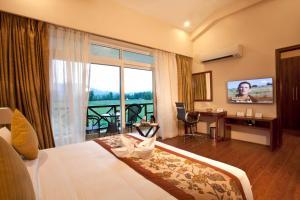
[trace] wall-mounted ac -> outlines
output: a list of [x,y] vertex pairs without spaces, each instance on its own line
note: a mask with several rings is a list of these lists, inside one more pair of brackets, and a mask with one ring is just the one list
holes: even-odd
[[243,46],[241,45],[236,45],[234,46],[219,50],[217,50],[214,52],[209,53],[201,55],[200,57],[200,61],[203,63],[206,63],[221,60],[231,58],[238,58],[242,57],[243,51]]

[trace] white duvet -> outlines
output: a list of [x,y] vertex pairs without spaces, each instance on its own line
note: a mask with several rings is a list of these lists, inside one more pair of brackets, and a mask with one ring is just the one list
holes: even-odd
[[[175,199],[174,197],[153,183],[149,181],[122,162],[95,142],[87,142],[63,146],[61,147],[43,150],[39,152],[39,158],[34,161],[24,161],[31,176],[36,194],[38,199],[45,200],[95,200],[99,199],[108,200],[162,200]],[[252,200],[253,198],[250,184],[245,172],[235,167],[193,154],[159,142],[156,142],[157,145],[170,149],[174,151],[208,163],[223,169],[235,175],[241,182],[247,199]]]

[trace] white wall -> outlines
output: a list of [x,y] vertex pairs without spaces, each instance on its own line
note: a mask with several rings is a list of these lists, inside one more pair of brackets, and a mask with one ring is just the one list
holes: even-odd
[[119,6],[110,0],[0,0],[0,10],[56,24],[109,37],[164,50],[188,56],[191,56],[192,48],[190,38],[188,33],[156,20],[157,19],[142,15],[127,8]]
[[[293,45],[300,44],[300,0],[269,0],[246,9],[225,18],[214,25],[193,42],[193,56],[194,60],[193,67],[193,73],[203,71],[212,70],[213,82],[213,100],[212,105],[208,105],[204,103],[195,103],[195,108],[201,108],[205,106],[212,106],[225,108],[230,114],[234,114],[238,111],[244,111],[248,108],[252,108],[255,112],[262,112],[264,116],[276,117],[276,102],[271,105],[251,105],[231,104],[227,103],[226,96],[227,95],[226,84],[227,80],[252,79],[250,78],[270,77],[274,78],[275,83],[275,49]],[[235,44],[242,44],[244,47],[244,56],[239,59],[216,62],[202,65],[200,62],[199,55],[225,48]],[[268,133],[254,130],[236,130],[232,132],[232,138],[240,139],[265,144],[269,144]]]

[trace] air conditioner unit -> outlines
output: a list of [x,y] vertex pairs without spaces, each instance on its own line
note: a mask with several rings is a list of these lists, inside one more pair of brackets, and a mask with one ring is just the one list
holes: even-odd
[[200,58],[200,60],[202,63],[206,63],[215,61],[220,60],[231,58],[238,58],[242,57],[243,49],[242,45],[237,45],[224,49],[215,51],[215,52],[210,53],[201,55]]

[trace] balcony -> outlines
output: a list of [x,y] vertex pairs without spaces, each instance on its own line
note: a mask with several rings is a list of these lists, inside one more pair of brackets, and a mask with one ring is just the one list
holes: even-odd
[[[116,104],[112,104],[110,105],[100,105],[88,106],[87,113],[87,117],[86,130],[87,138],[90,138],[91,135],[104,136],[106,135],[107,129],[109,125],[109,123],[113,123],[116,127],[119,132],[121,129],[120,109],[120,105]],[[138,114],[137,116],[137,120],[136,121],[138,122],[143,118],[146,116],[146,119],[149,120],[151,116],[152,114],[153,116],[153,103],[135,103],[133,104],[127,104],[125,105],[126,117],[126,124],[128,121],[128,112],[130,109],[131,105],[136,105],[140,106],[141,110]]]

